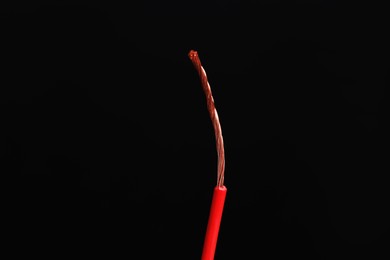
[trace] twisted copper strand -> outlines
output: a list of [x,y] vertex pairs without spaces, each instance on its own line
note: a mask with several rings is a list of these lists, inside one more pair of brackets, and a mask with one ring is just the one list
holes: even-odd
[[198,54],[196,51],[191,50],[188,55],[197,71],[199,75],[204,93],[205,93],[207,102],[207,106],[213,126],[215,134],[217,152],[218,156],[217,182],[217,186],[223,187],[224,183],[225,158],[224,149],[224,145],[221,127],[217,111],[215,107],[211,89],[208,81],[206,73],[204,69],[201,64]]

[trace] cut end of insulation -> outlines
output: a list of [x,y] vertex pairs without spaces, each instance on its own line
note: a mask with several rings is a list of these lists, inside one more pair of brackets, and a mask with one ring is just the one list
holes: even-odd
[[227,190],[226,186],[222,185],[223,186],[216,186],[215,189],[223,191],[226,191]]

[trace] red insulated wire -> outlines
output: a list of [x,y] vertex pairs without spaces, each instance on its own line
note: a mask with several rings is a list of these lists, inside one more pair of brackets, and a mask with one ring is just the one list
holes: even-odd
[[207,102],[207,106],[214,129],[216,141],[216,145],[218,157],[217,185],[214,189],[210,212],[201,260],[213,260],[214,258],[218,236],[224,205],[227,190],[224,184],[224,176],[225,162],[224,147],[221,127],[220,124],[218,114],[215,108],[214,101],[209,83],[208,82],[207,76],[205,71],[201,64],[198,54],[196,51],[191,50],[188,55],[196,69],[201,80],[201,84],[206,96]]
[[213,260],[214,258],[218,236],[221,221],[223,210],[227,189],[223,185],[222,187],[216,186],[214,189],[209,218],[206,232],[202,255],[201,260]]

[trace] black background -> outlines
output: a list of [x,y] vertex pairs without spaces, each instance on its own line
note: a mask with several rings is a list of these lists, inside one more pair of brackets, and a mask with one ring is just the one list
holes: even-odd
[[147,1],[127,5],[63,1],[36,4],[26,3],[1,4],[1,83],[0,87],[1,117],[1,184],[6,194],[3,198],[4,228],[10,230],[7,240],[14,254],[26,253],[31,256],[56,258],[60,256],[91,258],[100,257],[142,259],[200,259],[213,188],[216,182],[216,156],[214,136],[199,78],[187,55],[191,49],[198,51],[212,88],[224,135],[226,158],[225,184],[228,191],[215,259],[388,259],[389,228],[388,199],[388,129],[387,120],[389,75],[387,30],[381,8],[355,2],[351,4],[334,1],[216,1]]

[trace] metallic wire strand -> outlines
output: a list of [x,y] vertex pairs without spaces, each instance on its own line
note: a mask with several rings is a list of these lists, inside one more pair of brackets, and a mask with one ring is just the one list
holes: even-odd
[[215,134],[217,152],[218,156],[217,182],[217,186],[222,187],[224,184],[225,156],[224,151],[224,145],[221,127],[217,111],[215,107],[214,100],[212,94],[211,88],[208,81],[206,73],[204,69],[201,64],[198,54],[196,51],[191,50],[188,55],[197,71],[199,75],[204,93],[205,93],[207,102],[207,106],[213,126]]

